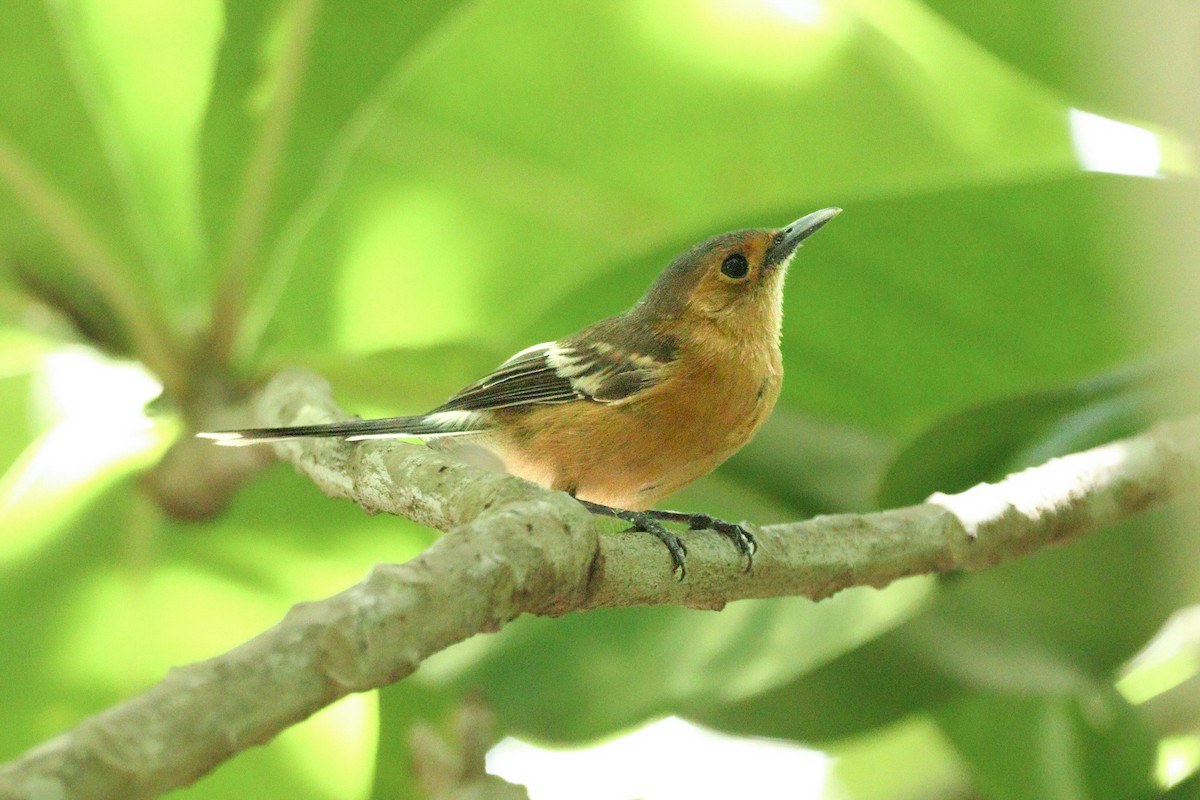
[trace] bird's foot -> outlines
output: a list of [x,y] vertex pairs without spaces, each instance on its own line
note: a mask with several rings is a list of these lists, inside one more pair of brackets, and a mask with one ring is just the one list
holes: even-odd
[[678,578],[681,582],[686,576],[686,560],[687,550],[681,539],[670,531],[648,511],[634,511],[616,508],[583,500],[577,500],[593,514],[620,519],[630,523],[631,527],[626,530],[648,532],[664,543],[671,557],[674,572],[678,573]]
[[754,536],[742,525],[722,520],[703,513],[690,513],[662,510],[629,511],[580,500],[592,513],[622,519],[631,523],[631,530],[648,532],[660,539],[670,552],[675,570],[679,573],[679,579],[683,580],[686,573],[685,564],[686,548],[679,537],[667,530],[662,522],[684,523],[692,530],[713,530],[729,538],[746,561],[745,571],[750,571],[758,545]]
[[673,572],[678,572],[678,580],[682,582],[686,575],[686,568],[685,564],[687,552],[686,547],[680,538],[669,530],[659,521],[645,511],[630,511],[620,517],[631,523],[630,531],[640,531],[650,533],[664,543],[671,557]]
[[745,571],[749,572],[753,564],[753,557],[758,548],[756,539],[744,526],[716,518],[705,513],[692,513],[662,510],[652,510],[645,512],[660,520],[687,524],[690,530],[713,530],[729,538],[746,561]]
[[753,534],[740,524],[719,519],[703,513],[689,514],[687,521],[690,530],[713,530],[724,535],[731,540],[741,555],[745,557],[746,563],[745,571],[749,572],[753,563],[753,558],[758,549],[758,543]]

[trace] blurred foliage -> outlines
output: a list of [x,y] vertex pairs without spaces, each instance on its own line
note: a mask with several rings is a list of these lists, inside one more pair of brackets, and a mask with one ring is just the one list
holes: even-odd
[[[1190,364],[1164,366],[1158,354],[1175,347],[1159,326],[1154,267],[1135,258],[1145,209],[1193,195],[1181,110],[1166,112],[1103,70],[1115,41],[1125,55],[1152,44],[1146,32],[1120,37],[1103,8],[1080,2],[955,3],[944,0],[638,0],[539,2],[112,0],[7,0],[0,36],[0,350],[0,642],[0,758],[10,757],[159,678],[171,665],[212,656],[275,622],[291,603],[335,592],[379,561],[411,558],[433,535],[417,526],[328,500],[284,467],[267,471],[213,524],[172,522],[138,490],[137,478],[180,433],[199,364],[232,378],[299,362],[326,372],[346,406],[364,414],[414,412],[437,402],[517,347],[563,334],[634,301],[671,254],[701,237],[733,227],[778,225],[826,204],[847,209],[795,262],[786,301],[784,397],[758,441],[672,503],[762,523],[918,501],[1134,431],[1159,412]],[[309,799],[412,796],[404,739],[413,720],[443,720],[462,692],[483,689],[507,732],[565,744],[605,736],[671,712],[735,733],[781,737],[831,749],[841,792],[850,797],[1118,798],[1154,796],[1159,730],[1113,683],[1172,611],[1197,601],[1196,528],[1159,513],[987,573],[849,591],[819,605],[796,599],[737,603],[719,614],[656,607],[525,620],[442,653],[410,681],[335,706],[176,795],[199,798],[275,795]],[[1108,145],[1120,156],[1158,147],[1160,180],[1084,171],[1077,108],[1146,125],[1143,138]],[[159,331],[181,391],[142,416],[149,380],[119,360],[146,357],[138,329]]]

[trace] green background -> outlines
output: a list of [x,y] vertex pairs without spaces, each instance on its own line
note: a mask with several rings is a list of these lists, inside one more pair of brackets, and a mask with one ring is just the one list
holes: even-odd
[[[0,18],[0,406],[0,759],[18,753],[160,678],[169,666],[216,655],[278,620],[291,603],[326,595],[358,579],[373,562],[411,558],[435,533],[326,499],[287,467],[268,468],[210,522],[171,520],[138,481],[199,413],[206,387],[299,363],[328,375],[343,406],[363,415],[420,412],[516,349],[564,334],[632,303],[671,256],[699,238],[737,227],[777,226],[825,205],[846,209],[793,262],[785,304],[783,397],[753,444],[671,504],[762,523],[911,503],[1136,430],[1153,415],[1192,407],[1174,388],[1190,371],[1181,328],[1196,183],[1188,143],[1196,135],[1196,105],[1171,101],[1197,74],[1168,68],[1186,7],[1149,2],[1128,20],[1104,4],[887,0],[695,0],[540,2],[7,0]],[[439,655],[411,679],[374,695],[352,698],[222,767],[178,797],[380,798],[413,795],[403,740],[416,719],[442,724],[462,692],[482,688],[506,732],[550,743],[582,743],[672,712],[725,731],[795,740],[837,754],[835,776],[848,797],[1139,798],[1162,791],[1166,756],[1195,747],[1195,722],[1165,727],[1142,701],[1195,676],[1196,649],[1129,662],[1200,587],[1196,526],[1157,513],[987,573],[848,591],[817,605],[800,598],[736,603],[719,614],[664,608],[590,612],[555,620],[529,618]],[[1071,108],[1138,124],[1163,157],[1156,178],[1083,171]],[[106,359],[141,359],[170,376],[149,427],[136,423],[143,398],[120,393],[133,380]],[[222,351],[204,335],[225,287],[240,324]]]

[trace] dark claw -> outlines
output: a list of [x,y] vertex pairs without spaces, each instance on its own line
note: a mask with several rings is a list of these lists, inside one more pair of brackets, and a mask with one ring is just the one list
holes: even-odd
[[678,579],[681,583],[687,574],[685,564],[687,552],[686,547],[680,538],[666,529],[664,525],[645,512],[629,512],[621,517],[631,523],[630,531],[638,531],[650,533],[662,541],[669,552],[673,563],[673,571],[678,572]]
[[724,535],[732,541],[740,554],[746,558],[747,563],[744,571],[749,572],[753,563],[753,556],[757,551],[758,545],[755,537],[741,525],[718,519],[706,514],[692,514],[687,521],[691,530],[714,530]]
[[679,573],[679,581],[683,580],[686,574],[684,563],[687,551],[682,541],[663,526],[662,521],[687,524],[691,530],[713,530],[730,539],[740,554],[746,558],[746,572],[750,571],[758,545],[754,536],[742,525],[721,520],[704,513],[689,513],[665,510],[652,510],[634,511],[617,508],[584,500],[578,501],[593,513],[621,519],[631,523],[631,530],[651,533],[662,541],[670,553],[674,567]]

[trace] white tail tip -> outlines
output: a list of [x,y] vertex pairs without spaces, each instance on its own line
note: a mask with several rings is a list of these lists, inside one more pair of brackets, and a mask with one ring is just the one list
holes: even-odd
[[243,439],[242,434],[234,432],[197,432],[194,437],[221,442],[226,442]]
[[200,432],[195,434],[196,438],[211,440],[216,446],[231,447],[240,447],[273,442],[292,437],[252,438],[246,437],[239,433],[233,432]]

